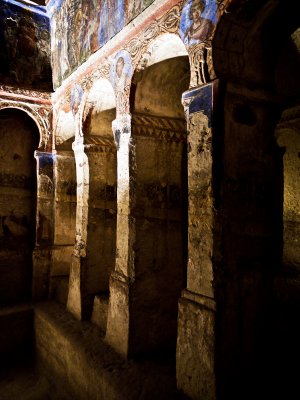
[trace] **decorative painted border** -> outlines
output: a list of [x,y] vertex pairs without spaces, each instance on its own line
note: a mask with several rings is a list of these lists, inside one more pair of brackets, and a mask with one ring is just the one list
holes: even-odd
[[0,85],[0,96],[2,97],[11,98],[19,100],[23,100],[25,101],[38,103],[47,104],[51,105],[51,97],[52,93],[48,92],[43,92],[25,89],[20,88],[11,86],[4,85]]
[[166,141],[181,142],[185,142],[187,136],[186,129],[186,123],[185,119],[173,118],[159,117],[147,115],[148,114],[134,113],[132,120],[132,132],[133,136],[142,137],[146,137],[158,139]]

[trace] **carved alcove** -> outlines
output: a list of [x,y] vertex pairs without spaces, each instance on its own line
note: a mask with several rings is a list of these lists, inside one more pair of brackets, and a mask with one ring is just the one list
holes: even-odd
[[181,99],[182,93],[189,87],[190,71],[189,60],[184,46],[178,36],[167,34],[159,37],[148,47],[147,59],[133,77],[131,92],[132,136],[135,146],[135,157],[134,161],[135,181],[132,195],[133,213],[135,221],[135,275],[131,303],[132,334],[130,341],[133,351],[139,353],[161,348],[174,351],[177,332],[177,303],[182,289],[185,285],[187,250],[187,169],[186,146],[186,124]]
[[32,262],[32,252],[35,244],[36,230],[36,204],[37,188],[36,165],[34,157],[34,152],[38,147],[40,137],[38,128],[35,122],[23,111],[11,108],[0,109],[0,117],[1,121],[0,128],[1,153],[0,157],[1,169],[0,177],[1,181],[0,194],[0,213],[1,217],[0,238],[1,259],[0,274],[1,289],[0,300],[1,305],[30,300],[31,296]]

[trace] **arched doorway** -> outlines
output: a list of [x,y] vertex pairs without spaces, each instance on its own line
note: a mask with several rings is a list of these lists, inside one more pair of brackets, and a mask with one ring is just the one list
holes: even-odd
[[39,147],[39,131],[34,121],[23,111],[11,108],[5,108],[0,111],[0,196],[0,214],[1,218],[0,229],[0,304],[2,305],[31,300],[32,253],[35,243],[36,217],[36,164],[33,152]]

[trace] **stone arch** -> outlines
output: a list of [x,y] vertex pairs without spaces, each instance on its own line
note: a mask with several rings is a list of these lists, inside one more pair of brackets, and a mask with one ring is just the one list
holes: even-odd
[[[116,110],[115,112],[116,104],[115,95],[113,87],[109,80],[104,78],[100,78],[94,82],[87,94],[83,110],[83,131],[84,135],[88,135],[90,130],[95,132],[93,133],[105,139],[113,138],[112,127],[112,122],[116,116]],[[94,122],[99,127],[91,126],[91,119],[97,119],[98,114],[101,114],[101,124],[96,121]]]
[[[168,33],[163,33],[157,37],[148,45],[140,59],[135,69],[132,80],[130,97],[131,103],[130,111],[135,112],[134,106],[137,101],[136,97],[136,89],[137,83],[145,79],[144,75],[148,73],[150,67],[153,69],[160,69],[163,63],[173,65],[172,60],[176,58],[182,62],[178,70],[174,69],[168,72],[169,76],[162,84],[166,85],[168,80],[172,75],[177,73],[179,75],[174,80],[177,78],[177,89],[178,93],[172,93],[177,100],[176,106],[177,110],[176,112],[169,112],[170,116],[176,117],[182,115],[181,94],[187,89],[185,80],[190,74],[190,66],[188,57],[188,53],[179,35]],[[152,84],[150,92],[150,87],[144,89],[149,91],[149,93],[159,90],[160,82],[154,79],[153,84],[157,86],[155,88]],[[150,97],[143,96],[145,101],[150,102]],[[183,67],[185,76],[180,76]],[[166,101],[160,100],[160,107],[162,103],[166,104]],[[159,111],[152,110],[155,114],[159,115]],[[171,84],[169,85],[168,90],[172,90]],[[143,108],[149,108],[147,104]],[[166,109],[162,113],[168,112]],[[182,87],[179,85],[183,82]],[[171,103],[169,108],[172,108]],[[152,78],[150,76],[149,82]],[[172,77],[169,81],[173,79]]]
[[40,136],[39,143],[39,148],[42,147],[46,147],[47,144],[50,136],[50,132],[46,122],[41,116],[35,108],[25,103],[10,101],[0,101],[0,110],[2,109],[9,108],[13,108],[18,109],[25,112],[26,114],[34,120],[38,128]]
[[[116,116],[116,105],[115,94],[111,83],[107,79],[101,78],[94,82],[91,88],[82,95],[80,105],[75,119],[80,126],[77,132],[73,146],[76,161],[77,189],[76,234],[75,256],[72,263],[68,303],[68,308],[81,318],[91,319],[105,331],[108,297],[109,277],[115,261],[116,207],[116,172],[117,168],[116,161],[116,149],[112,129],[112,123]],[[79,265],[79,269],[84,269],[84,274],[73,279],[76,269],[75,264]]]
[[[186,124],[184,110],[181,101],[182,93],[188,89],[190,80],[190,66],[187,52],[179,36],[172,34],[161,34],[145,49],[145,56],[133,75],[130,96],[131,128],[131,142],[135,148],[135,153],[133,158],[135,186],[131,193],[135,219],[134,236],[134,252],[135,256],[134,281],[131,290],[131,313],[132,323],[129,344],[131,354],[155,351],[175,353],[177,328],[177,306],[181,291],[185,285],[187,253],[187,171]],[[148,313],[142,311],[145,306]]]
[[[130,68],[130,62],[127,62],[131,85],[128,86],[128,103],[117,116],[113,126],[117,146],[118,168],[118,200],[116,265],[110,280],[110,293],[106,339],[116,350],[126,356],[130,356],[160,350],[167,356],[175,353],[176,339],[177,302],[185,279],[186,244],[184,239],[187,229],[187,208],[186,125],[181,99],[182,94],[188,87],[190,78],[188,72],[190,67],[186,51],[179,37],[169,34],[158,37],[157,42],[151,40],[150,49],[141,60],[135,72]],[[159,109],[149,94],[154,93],[159,98],[157,91],[167,89],[163,86],[168,84],[168,90],[172,91],[172,101],[163,92],[163,110]],[[158,47],[167,43],[175,43],[175,49],[162,53]],[[162,76],[160,69],[163,64],[163,74],[166,70],[169,76]],[[160,73],[162,77],[162,85],[157,77]],[[149,88],[147,95],[142,90]],[[125,62],[127,57],[123,50]],[[169,81],[173,79],[173,87]],[[149,60],[151,65],[147,67]],[[148,311],[144,312],[144,306]]]
[[154,64],[167,59],[174,58],[180,56],[187,56],[188,53],[184,44],[182,40],[179,35],[172,33],[162,33],[150,42],[141,55],[139,60],[137,61],[136,70],[139,71],[148,67]]

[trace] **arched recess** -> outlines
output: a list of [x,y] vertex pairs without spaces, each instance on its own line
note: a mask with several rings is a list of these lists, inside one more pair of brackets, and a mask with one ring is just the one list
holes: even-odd
[[[298,221],[294,213],[292,221],[285,221],[285,208],[291,205],[293,209],[298,201],[298,193],[291,191],[295,198],[293,205],[285,200],[288,180],[285,162],[293,168],[289,172],[297,175],[298,163],[296,149],[299,144],[297,133],[285,135],[283,125],[288,122],[297,125],[297,113],[287,111],[298,107],[300,91],[299,78],[299,48],[297,44],[300,20],[291,1],[269,1],[262,2],[233,1],[219,21],[213,41],[213,57],[216,74],[220,80],[219,113],[214,115],[220,121],[215,139],[214,179],[217,202],[217,217],[216,224],[223,228],[215,232],[214,243],[216,257],[214,263],[215,294],[217,303],[216,326],[216,369],[218,396],[222,399],[233,397],[253,398],[258,389],[262,395],[277,397],[279,393],[289,397],[295,388],[296,378],[290,365],[299,358],[299,352],[295,351],[299,334],[299,323],[295,317],[299,312],[299,301],[300,285],[295,270],[287,270],[283,263],[288,229],[293,226],[290,236],[294,236],[298,228]],[[274,349],[282,346],[283,350],[274,353]],[[251,388],[245,397],[245,387]],[[285,372],[280,368],[285,364]]]
[[186,123],[181,98],[183,92],[189,88],[190,68],[188,56],[185,47],[177,35],[166,34],[157,38],[148,50],[148,63],[133,75],[131,90],[132,137],[135,144],[135,176],[136,182],[133,195],[133,213],[135,221],[135,242],[134,247],[135,267],[130,310],[131,329],[129,345],[134,353],[140,353],[158,350],[175,352],[177,325],[178,301],[181,290],[185,287],[187,252],[187,172]]
[[88,166],[88,184],[83,195],[85,199],[87,210],[87,218],[82,220],[83,227],[82,231],[86,231],[85,256],[82,261],[84,272],[81,278],[81,286],[82,296],[86,299],[83,311],[83,317],[90,318],[105,331],[107,314],[109,285],[109,278],[115,263],[116,231],[116,220],[117,198],[116,194],[117,168],[116,150],[112,130],[112,122],[116,116],[115,94],[110,82],[102,78],[95,82],[87,95],[83,113],[82,131],[84,151]]
[[49,128],[49,127],[47,123],[41,116],[34,107],[32,107],[29,105],[25,103],[20,102],[8,101],[1,100],[0,103],[0,110],[8,108],[12,108],[23,111],[31,118],[33,119],[36,124],[37,127],[39,132],[39,142],[37,148],[46,147],[50,135]]
[[36,224],[36,194],[37,190],[36,163],[34,157],[34,152],[39,146],[39,129],[35,122],[22,110],[0,106],[0,182],[0,284],[0,305],[10,304],[31,299],[32,271],[32,252],[35,244]]

